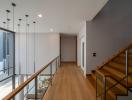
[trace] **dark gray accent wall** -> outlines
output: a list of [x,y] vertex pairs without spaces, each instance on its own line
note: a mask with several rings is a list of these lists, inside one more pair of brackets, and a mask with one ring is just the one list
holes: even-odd
[[[131,43],[132,43],[132,0],[109,0],[109,1],[104,7],[93,20],[94,21],[87,22],[86,27],[87,27],[86,30],[87,41],[86,39],[87,45],[87,58],[86,56],[87,62],[87,73],[96,68],[96,66],[102,64],[103,62],[114,54],[120,49],[126,46]],[[95,57],[92,56],[93,51],[97,53],[97,56]]]

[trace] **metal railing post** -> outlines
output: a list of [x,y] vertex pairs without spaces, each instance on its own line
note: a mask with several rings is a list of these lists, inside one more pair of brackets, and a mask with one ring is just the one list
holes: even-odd
[[50,74],[51,86],[52,84],[52,62],[50,65]]
[[104,85],[103,89],[104,87],[103,94],[103,100],[106,100],[106,77],[104,75],[103,79],[103,83]]
[[37,75],[35,78],[35,100],[37,100],[38,93],[37,92],[38,88],[37,90],[38,84]]
[[126,66],[125,64],[126,70],[126,88],[128,85],[128,50],[126,50],[125,53],[125,60]]
[[98,79],[96,75],[96,100],[98,100]]

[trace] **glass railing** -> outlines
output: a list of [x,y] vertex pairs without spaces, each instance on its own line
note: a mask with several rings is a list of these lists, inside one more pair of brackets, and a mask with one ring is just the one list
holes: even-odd
[[41,100],[45,94],[49,87],[50,86],[52,86],[52,82],[54,74],[55,74],[58,69],[60,65],[60,61],[59,56],[57,57],[48,64],[38,71],[32,75],[26,75],[28,76],[24,75],[19,75],[17,83],[21,83],[20,85],[16,86],[17,88],[15,89],[2,99],[3,100],[31,100],[29,99],[34,100]]

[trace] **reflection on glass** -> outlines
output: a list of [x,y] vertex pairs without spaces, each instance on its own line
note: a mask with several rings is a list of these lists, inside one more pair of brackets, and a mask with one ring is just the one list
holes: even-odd
[[14,37],[13,33],[0,30],[0,81],[12,75],[13,75],[14,60]]

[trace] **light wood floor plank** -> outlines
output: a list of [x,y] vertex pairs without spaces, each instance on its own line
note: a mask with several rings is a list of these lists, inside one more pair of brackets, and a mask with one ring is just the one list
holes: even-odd
[[91,84],[90,83],[86,78],[84,78],[81,72],[79,67],[77,67],[77,65],[73,63],[63,63],[61,66],[61,67],[55,75],[53,80],[53,84],[48,90],[43,99],[44,100],[95,100],[95,91]]

